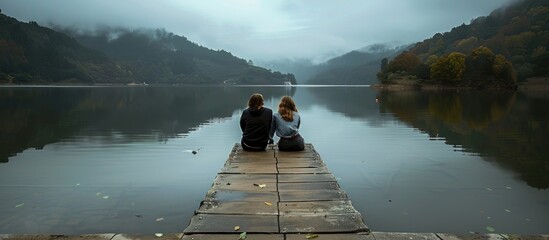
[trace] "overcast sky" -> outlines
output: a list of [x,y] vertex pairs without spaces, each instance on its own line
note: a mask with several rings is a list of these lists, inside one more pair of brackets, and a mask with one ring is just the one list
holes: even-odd
[[191,41],[212,49],[224,49],[241,58],[256,60],[271,60],[283,58],[309,58],[318,61],[375,43],[407,44],[423,40],[438,32],[444,32],[463,23],[467,24],[475,17],[487,15],[493,10],[517,0],[271,0],[103,0],[0,0],[0,7],[3,13],[23,21],[36,21],[44,26],[50,22],[61,25],[93,28],[99,25],[120,26],[134,28],[164,28],[168,31],[187,37]]

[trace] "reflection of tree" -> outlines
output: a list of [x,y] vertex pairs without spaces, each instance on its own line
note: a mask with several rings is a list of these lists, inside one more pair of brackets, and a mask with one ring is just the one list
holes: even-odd
[[326,88],[323,87],[319,88],[306,88],[315,98],[313,102],[322,104],[332,111],[341,113],[348,117],[359,118],[372,118],[378,116],[377,112],[379,107],[375,100],[377,94],[373,89],[366,87],[332,87]]
[[[296,90],[289,91],[285,88],[201,87],[115,87],[111,88],[10,88],[0,89],[0,162],[7,162],[9,157],[30,148],[40,149],[47,145],[76,135],[99,136],[106,141],[128,142],[150,140],[164,141],[190,131],[199,125],[213,118],[232,116],[234,111],[245,108],[248,98],[252,93],[260,92],[268,99],[293,94]],[[142,134],[154,132],[158,134]]]
[[487,160],[494,160],[498,163],[520,174],[521,178],[531,186],[539,188],[549,188],[549,152],[547,138],[549,131],[549,112],[546,107],[549,103],[547,96],[534,96],[500,91],[486,92],[453,92],[449,91],[437,92],[418,92],[408,91],[398,92],[384,91],[379,93],[381,111],[388,111],[394,113],[395,117],[433,136],[444,137],[449,145],[462,146],[465,151],[478,153]]

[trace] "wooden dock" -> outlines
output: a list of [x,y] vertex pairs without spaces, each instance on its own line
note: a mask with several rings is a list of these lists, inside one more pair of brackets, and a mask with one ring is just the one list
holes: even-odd
[[237,143],[233,148],[225,165],[216,177],[204,200],[196,211],[184,233],[157,233],[153,234],[127,233],[116,233],[69,235],[0,234],[0,240],[209,240],[236,240],[240,239],[255,240],[293,240],[308,239],[331,240],[341,239],[352,240],[476,240],[480,239],[509,240],[549,240],[549,235],[483,234],[471,234],[463,235],[436,233],[370,232],[364,223],[361,214],[356,211],[344,191],[340,189],[335,177],[330,173],[312,145],[307,145],[306,150],[302,152],[280,152],[272,147],[268,151],[255,153],[243,151]]
[[265,240],[302,239],[312,239],[320,236],[324,239],[368,239],[369,230],[359,212],[355,210],[346,194],[339,185],[311,144],[307,144],[304,151],[296,152],[281,152],[274,146],[263,152],[247,152],[242,150],[240,144],[235,144],[224,166],[216,177],[210,189],[196,211],[184,233],[183,239],[261,239]]

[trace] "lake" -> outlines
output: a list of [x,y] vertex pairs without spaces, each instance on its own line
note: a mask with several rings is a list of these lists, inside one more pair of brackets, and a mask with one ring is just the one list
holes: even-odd
[[250,95],[256,92],[264,94],[267,107],[275,109],[281,96],[290,94],[295,100],[302,118],[301,132],[307,142],[312,143],[373,231],[468,233],[487,232],[531,234],[549,233],[549,97],[547,92],[465,91],[380,91],[367,87],[300,87],[222,87],[178,86],[174,87],[147,86],[143,87],[0,87],[0,233],[57,234],[104,233],[115,232],[140,233],[180,232],[184,229],[209,188],[217,172],[222,168],[233,145],[241,140],[238,121]]

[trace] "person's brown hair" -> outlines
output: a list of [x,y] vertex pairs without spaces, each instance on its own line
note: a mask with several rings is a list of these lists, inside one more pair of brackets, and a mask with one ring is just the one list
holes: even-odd
[[251,95],[249,100],[248,102],[248,106],[249,108],[258,109],[263,106],[264,102],[263,97],[261,94],[257,93]]
[[293,112],[298,112],[298,111],[295,104],[293,100],[290,96],[283,96],[280,101],[280,102],[278,106],[278,111],[284,120],[289,121],[293,121]]

